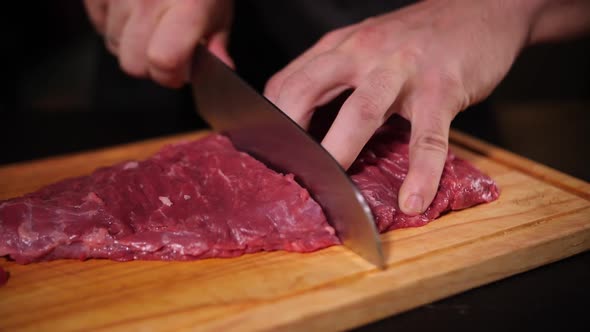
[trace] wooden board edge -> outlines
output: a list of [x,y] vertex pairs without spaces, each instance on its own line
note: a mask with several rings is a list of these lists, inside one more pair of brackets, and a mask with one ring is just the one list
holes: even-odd
[[[429,291],[436,296],[431,297],[425,296],[419,296],[395,307],[396,311],[392,314],[383,313],[388,309],[384,308],[376,310],[375,316],[372,320],[364,319],[340,328],[347,329],[360,327],[394,315],[398,315],[421,306],[441,300],[498,281],[544,266],[590,250],[590,229],[578,234],[571,234],[564,238],[548,241],[527,249],[522,249],[517,252],[492,258],[488,261],[470,267],[466,269],[453,271],[444,276],[444,282],[439,279],[425,280],[405,288],[399,293],[398,297],[411,298],[414,293],[420,294]],[[505,261],[526,260],[532,253],[539,257],[544,257],[530,261],[527,265],[515,268],[507,268],[503,270],[493,271],[493,266],[502,265]],[[383,299],[372,305],[388,306],[390,302]],[[459,286],[459,281],[464,281],[463,286]],[[486,273],[476,272],[483,269]],[[359,316],[364,318],[364,314]]]
[[476,138],[468,134],[455,130],[451,130],[450,135],[450,139],[451,143],[468,149],[485,156],[504,165],[530,175],[540,180],[564,190],[584,199],[590,201],[590,183],[567,174],[524,157],[518,155]]
[[[369,286],[385,282],[392,282],[391,273],[370,274],[365,278],[357,278],[353,284],[345,286],[351,290],[346,290],[337,285],[332,288],[320,289],[312,300],[306,293],[254,312],[246,312],[223,322],[204,327],[208,331],[239,331],[243,328],[261,331],[307,331],[311,330],[326,331],[340,331],[362,326],[418,307],[457,294],[590,250],[590,222],[578,219],[581,215],[571,215],[562,219],[544,223],[502,236],[486,242],[475,242],[465,246],[448,250],[442,255],[426,257],[419,262],[415,262],[410,269],[425,269],[434,264],[449,264],[443,271],[426,279],[405,284],[393,290],[388,290],[381,287],[372,290]],[[456,265],[457,261],[449,263],[445,259],[450,255],[464,255],[466,248],[479,253],[478,257],[470,257],[468,261]],[[327,301],[338,301],[345,298],[350,292],[358,294],[336,307],[321,305]],[[288,315],[293,309],[303,307],[308,308],[298,316]],[[547,234],[553,234],[552,238],[535,238],[535,234],[540,230]],[[263,318],[273,316],[278,319],[271,321]],[[287,313],[287,317],[280,317],[277,313]],[[570,229],[566,226],[573,223],[577,226]],[[504,247],[498,250],[498,245],[503,243]]]

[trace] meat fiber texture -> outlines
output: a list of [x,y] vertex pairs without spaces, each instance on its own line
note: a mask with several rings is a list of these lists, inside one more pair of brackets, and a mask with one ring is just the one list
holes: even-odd
[[438,190],[434,200],[423,214],[415,216],[409,216],[402,213],[398,203],[398,193],[409,167],[409,149],[410,129],[409,122],[399,117],[395,117],[376,132],[349,170],[352,180],[364,196],[372,211],[378,228],[380,232],[401,228],[421,226],[435,219],[447,211],[464,209],[478,204],[492,201],[497,199],[499,195],[499,189],[493,180],[465,161],[458,158],[451,152],[448,153]]
[[3,286],[8,280],[8,272],[7,272],[0,267],[0,286]]
[[[246,154],[236,150],[228,139],[219,135],[212,135],[204,139],[167,146],[146,161],[129,161],[95,171],[92,175],[62,181],[25,196],[0,202],[0,256],[7,255],[19,263],[66,258],[105,258],[122,261],[137,259],[168,260],[188,260],[212,257],[231,257],[253,252],[279,250],[309,252],[340,243],[319,205],[294,180],[293,176],[276,173]],[[409,124],[397,117],[376,133],[348,172],[370,205],[380,232],[397,228],[421,226],[450,210],[462,209],[498,198],[499,191],[494,182],[472,166],[449,153],[436,198],[424,214],[412,217],[402,214],[398,205],[398,193],[408,168]]]
[[319,205],[294,180],[293,175],[278,174],[248,155],[237,151],[225,136],[213,135],[201,140],[168,146],[152,157],[142,162],[129,161],[95,171],[92,175],[62,181],[25,196],[0,202],[0,256],[7,255],[19,263],[66,258],[105,258],[121,261],[137,259],[152,260],[188,260],[211,257],[230,257],[263,250],[280,250],[307,252],[340,243]]

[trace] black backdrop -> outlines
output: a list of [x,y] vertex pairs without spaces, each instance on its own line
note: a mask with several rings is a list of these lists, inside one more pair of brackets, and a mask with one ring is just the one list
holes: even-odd
[[[87,21],[80,1],[54,0],[41,2],[23,1],[3,9],[2,50],[3,77],[0,92],[0,164],[14,162],[79,151],[206,127],[205,123],[194,113],[188,89],[168,90],[147,81],[133,79],[120,72],[115,59],[108,54]],[[568,43],[533,47],[522,55],[507,78],[492,96],[476,110],[465,112],[456,119],[453,126],[508,149],[550,165],[580,178],[590,180],[590,164],[588,150],[590,126],[590,61],[589,42],[588,38]],[[586,253],[434,303],[362,328],[363,331],[388,331],[393,329],[465,331],[475,329],[482,331],[509,330],[543,330],[558,329],[578,323],[586,325],[590,322],[585,312],[590,298],[590,254]],[[292,25],[287,38],[277,40],[277,30],[268,29],[271,1],[257,1],[254,6],[246,0],[239,2],[231,49],[241,74],[259,90],[268,77],[321,35],[321,31],[306,30],[307,24],[287,16],[284,21]],[[552,110],[528,116],[519,105],[547,105],[556,105]],[[321,28],[326,29],[342,22],[327,20],[333,23]]]

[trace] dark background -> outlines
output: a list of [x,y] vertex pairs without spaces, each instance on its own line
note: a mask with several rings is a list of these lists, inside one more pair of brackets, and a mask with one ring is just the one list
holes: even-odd
[[[80,1],[55,0],[50,2],[23,2],[12,10],[14,22],[4,21],[2,62],[4,75],[0,92],[0,164],[10,163],[108,146],[153,137],[199,129],[207,126],[193,111],[191,95],[187,89],[167,90],[147,81],[130,78],[120,71],[116,60],[110,56],[88,22]],[[497,145],[585,180],[590,181],[589,133],[590,128],[590,38],[531,47],[522,54],[507,77],[488,100],[479,107],[459,114],[452,126]],[[362,328],[367,331],[383,331],[395,329],[426,330],[547,330],[571,327],[575,323],[590,324],[585,311],[590,301],[590,254],[586,253],[431,304]],[[259,89],[271,74],[285,65],[294,54],[308,46],[323,33],[296,29],[286,30],[283,42],[293,40],[292,47],[286,50],[271,34],[277,30],[269,30],[263,13],[250,6],[247,1],[239,1],[231,49],[241,75]]]
[[[25,160],[179,132],[197,129],[206,125],[194,114],[189,89],[168,90],[148,81],[138,80],[127,76],[119,70],[116,59],[108,53],[88,22],[80,1],[55,0],[27,6],[27,1],[15,6],[15,23],[7,24],[0,34],[3,38],[2,60],[4,77],[0,94],[0,140],[5,144],[0,155],[0,164]],[[590,133],[590,37],[565,43],[533,46],[522,54],[507,77],[481,108],[460,113],[453,126],[508,149],[586,180],[590,180],[590,159],[588,152]],[[295,6],[286,10],[293,15],[275,16],[274,23],[271,15],[292,2],[287,1],[268,9],[274,1],[244,1],[239,1],[231,48],[240,73],[257,88],[261,88],[268,77],[322,35],[323,31],[343,23],[335,19],[323,18],[329,24],[321,25],[315,21],[303,22]],[[367,8],[367,13],[378,12],[373,8]],[[342,20],[358,18],[353,15]]]

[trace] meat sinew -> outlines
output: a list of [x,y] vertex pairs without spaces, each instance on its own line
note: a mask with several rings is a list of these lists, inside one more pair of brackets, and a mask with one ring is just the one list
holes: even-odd
[[340,243],[319,205],[293,179],[293,175],[280,175],[248,155],[237,151],[226,137],[213,135],[201,140],[169,146],[147,160],[139,162],[131,161],[98,170],[89,176],[65,180],[22,197],[0,202],[0,256],[8,255],[20,263],[61,258],[106,258],[122,261],[136,259],[183,260],[211,257],[229,257],[264,250],[284,250],[306,252]]
[[[201,140],[168,146],[145,161],[131,161],[100,169],[91,175],[62,181],[25,196],[0,202],[0,256],[8,255],[19,263],[62,258],[106,258],[122,261],[136,259],[187,260],[211,257],[230,257],[263,250],[312,251],[340,243],[318,204],[294,181],[293,176],[276,173],[246,154],[236,150],[228,139],[219,135],[212,135]],[[493,181],[472,166],[449,153],[438,191],[433,203],[424,214],[410,218],[399,211],[397,195],[408,168],[409,125],[404,119],[395,118],[376,133],[350,170],[351,177],[370,205],[380,232],[398,228],[424,225],[446,211],[465,208],[498,198],[498,189]]]

